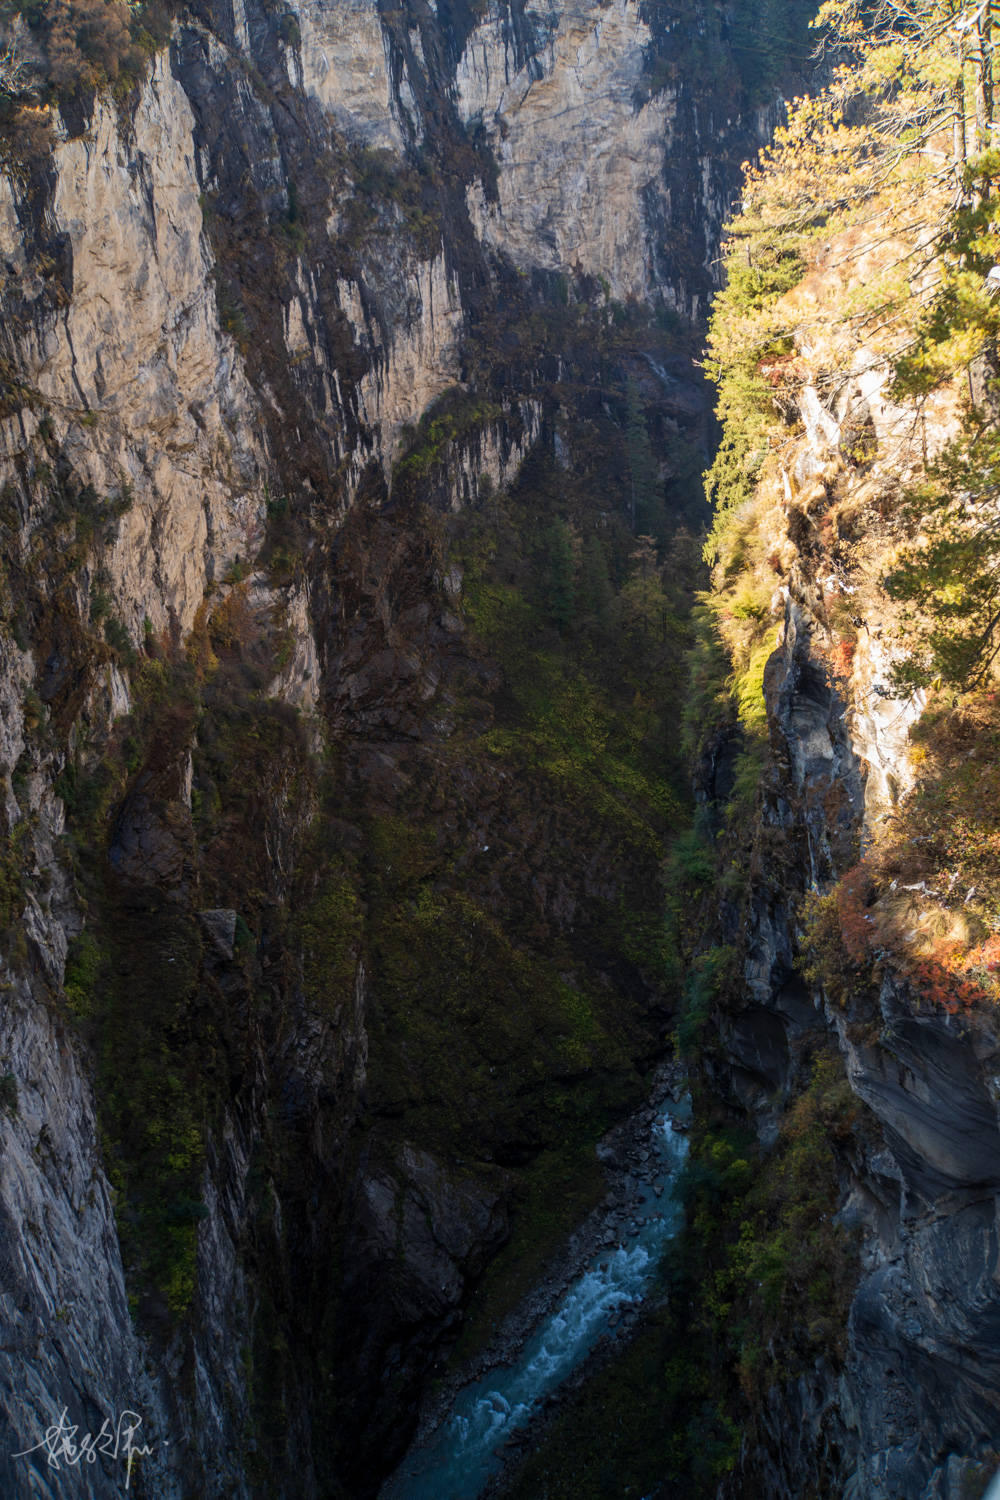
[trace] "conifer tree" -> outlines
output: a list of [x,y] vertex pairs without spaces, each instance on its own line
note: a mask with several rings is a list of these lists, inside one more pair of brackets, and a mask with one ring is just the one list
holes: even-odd
[[608,568],[607,554],[598,536],[593,532],[586,538],[582,553],[579,597],[581,613],[588,624],[599,633],[607,630],[613,621],[614,592]]
[[568,524],[563,518],[557,518],[546,532],[545,543],[549,612],[560,632],[565,632],[573,622],[576,607],[575,562],[572,533]]
[[888,593],[913,609],[907,637],[909,656],[895,674],[901,685],[925,684],[937,679],[965,689],[982,683],[990,674],[1000,651],[1000,428],[970,421],[960,438],[946,448],[928,472],[927,481],[909,492],[905,503],[921,540],[904,549],[886,583]]
[[646,420],[637,382],[630,376],[627,385],[627,400],[626,437],[630,482],[630,521],[633,532],[644,532],[658,535],[663,529],[663,500],[657,465],[650,442]]

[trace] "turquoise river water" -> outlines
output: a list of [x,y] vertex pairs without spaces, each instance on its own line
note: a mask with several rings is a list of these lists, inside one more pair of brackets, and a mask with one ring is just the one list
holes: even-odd
[[671,1103],[658,1109],[648,1144],[649,1156],[642,1173],[650,1182],[632,1182],[633,1222],[626,1225],[618,1244],[596,1255],[524,1346],[515,1363],[496,1366],[475,1383],[462,1388],[441,1424],[413,1448],[380,1493],[380,1500],[475,1500],[491,1477],[503,1468],[503,1443],[526,1426],[541,1405],[609,1332],[609,1324],[618,1310],[640,1303],[647,1294],[665,1245],[680,1228],[681,1212],[672,1191],[688,1151],[683,1127],[688,1107]]

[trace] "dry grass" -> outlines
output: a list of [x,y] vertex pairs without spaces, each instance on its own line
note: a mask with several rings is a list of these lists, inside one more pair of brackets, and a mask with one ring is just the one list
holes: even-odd
[[1000,691],[960,696],[939,692],[913,733],[914,785],[861,863],[842,878],[828,895],[812,899],[805,917],[815,976],[843,1001],[855,990],[860,977],[885,961],[908,978],[918,995],[953,1012],[963,1005],[1000,1002]]

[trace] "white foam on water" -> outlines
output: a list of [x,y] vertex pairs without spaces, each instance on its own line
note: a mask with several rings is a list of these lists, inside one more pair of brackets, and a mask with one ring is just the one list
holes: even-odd
[[648,1185],[637,1190],[643,1205],[635,1211],[645,1220],[631,1241],[599,1255],[567,1291],[554,1311],[528,1342],[515,1364],[496,1367],[479,1381],[459,1391],[451,1413],[421,1446],[412,1450],[380,1493],[380,1500],[475,1500],[486,1481],[502,1467],[501,1447],[512,1434],[526,1425],[539,1405],[593,1349],[615,1311],[639,1303],[646,1294],[662,1250],[680,1227],[681,1211],[670,1193],[688,1152],[687,1138],[675,1129],[672,1115],[664,1112],[652,1129],[653,1174],[665,1179],[667,1188],[659,1200]]

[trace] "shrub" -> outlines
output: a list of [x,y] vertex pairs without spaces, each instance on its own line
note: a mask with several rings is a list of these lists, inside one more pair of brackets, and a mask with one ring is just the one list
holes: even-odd
[[997,755],[1000,742],[1000,694],[941,695],[933,700],[914,731],[916,784],[864,859],[824,893],[810,894],[802,909],[807,978],[825,987],[830,997],[843,1005],[877,979],[881,965],[890,964],[925,1002],[950,1010],[1000,998],[1000,832]]
[[46,9],[47,32],[46,47],[52,83],[58,93],[70,93],[99,87],[116,79],[123,64],[137,66],[141,57],[132,41],[129,26],[129,7],[118,0],[51,0]]
[[108,644],[125,665],[134,666],[137,659],[137,654],[130,635],[123,623],[114,616],[108,616],[104,621],[104,635]]

